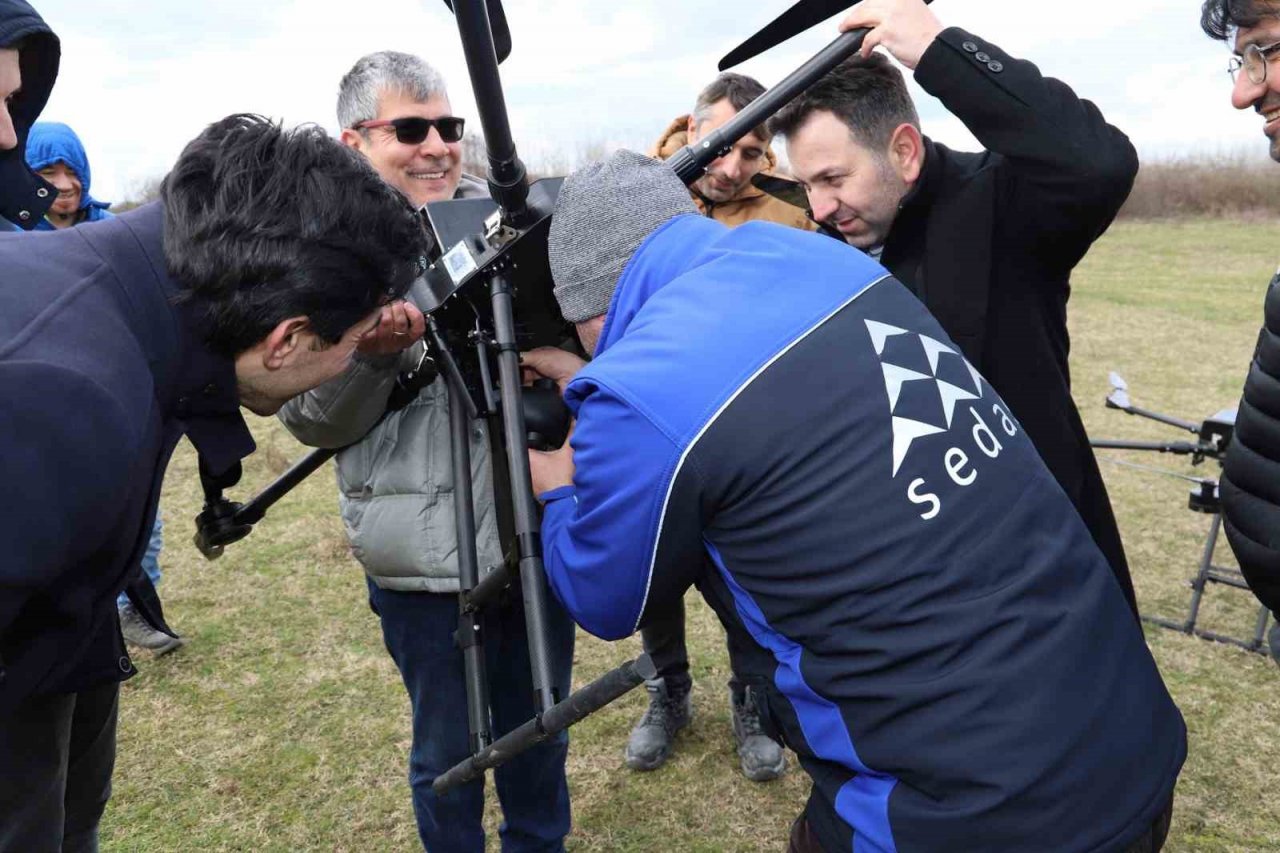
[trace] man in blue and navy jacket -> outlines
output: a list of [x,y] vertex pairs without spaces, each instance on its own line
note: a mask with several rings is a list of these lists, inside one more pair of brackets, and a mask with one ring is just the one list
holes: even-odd
[[[567,179],[553,220],[549,248],[558,302],[596,358],[586,367],[558,350],[525,354],[526,367],[559,381],[577,421],[570,446],[531,458],[535,488],[546,505],[542,533],[547,573],[556,593],[583,627],[607,640],[625,637],[695,582],[724,622],[748,633],[773,662],[766,713],[815,782],[808,806],[793,828],[792,850],[865,851],[995,850],[1116,851],[1159,849],[1167,832],[1174,784],[1185,755],[1185,728],[1105,558],[1008,408],[911,294],[865,254],[820,236],[755,222],[733,230],[693,214],[681,181],[654,161],[622,152]],[[694,577],[704,553],[715,568]]]

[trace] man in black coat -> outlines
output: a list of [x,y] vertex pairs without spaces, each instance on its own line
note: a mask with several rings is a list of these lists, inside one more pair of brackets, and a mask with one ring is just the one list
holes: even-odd
[[401,297],[419,269],[423,236],[411,207],[358,156],[312,126],[286,132],[259,116],[231,116],[209,127],[186,148],[162,187],[162,201],[112,219],[58,232],[0,235],[0,478],[7,495],[0,521],[0,853],[95,850],[97,826],[111,789],[119,682],[135,674],[120,633],[115,599],[135,573],[152,528],[167,460],[182,435],[192,441],[209,476],[232,481],[254,444],[238,408],[273,414],[286,400],[343,372],[361,338],[383,325],[408,333]]
[[57,196],[57,191],[27,168],[24,155],[28,132],[47,102],[57,75],[60,58],[59,40],[32,7],[23,0],[0,0],[0,231],[34,228]]
[[[841,29],[871,28],[862,52],[826,76],[774,117],[773,129],[784,136],[793,171],[806,189],[813,217],[876,258],[917,294],[968,358],[1009,404],[1050,469],[1084,519],[1136,614],[1136,602],[1121,539],[1104,485],[1070,390],[1066,313],[1071,271],[1110,223],[1130,191],[1139,163],[1128,138],[1061,82],[1042,76],[1037,68],[960,29],[944,27],[922,0],[864,0],[841,22]],[[870,51],[880,45],[915,74],[916,81],[957,116],[988,150],[977,153],[957,153],[921,135],[918,118],[899,71],[881,54]]]
[[[1266,295],[1264,319],[1238,411],[1233,441],[1227,452],[1221,484],[1224,523],[1228,538],[1252,591],[1280,619],[1280,271],[1272,280]],[[1202,27],[1209,36],[1221,40],[1233,40],[1235,50],[1229,66],[1233,77],[1232,104],[1239,109],[1252,108],[1263,120],[1272,158],[1280,162],[1280,69],[1272,67],[1280,45],[1280,6],[1261,0],[1206,0],[1202,8]],[[1269,637],[1272,656],[1280,663],[1280,623],[1272,627]]]

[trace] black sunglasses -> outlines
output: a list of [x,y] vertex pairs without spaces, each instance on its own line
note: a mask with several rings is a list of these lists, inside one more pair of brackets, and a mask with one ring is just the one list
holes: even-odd
[[436,128],[442,140],[446,143],[456,143],[462,139],[464,130],[464,119],[456,117],[448,116],[431,119],[416,116],[382,120],[371,120],[359,122],[352,129],[364,129],[389,126],[394,128],[397,141],[403,144],[412,145],[421,144],[427,137],[432,127]]

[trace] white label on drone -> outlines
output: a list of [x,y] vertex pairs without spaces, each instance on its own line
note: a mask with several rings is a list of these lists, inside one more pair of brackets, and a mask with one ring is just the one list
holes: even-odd
[[455,285],[460,285],[465,278],[477,270],[477,263],[464,242],[459,242],[444,255],[443,259],[446,269]]

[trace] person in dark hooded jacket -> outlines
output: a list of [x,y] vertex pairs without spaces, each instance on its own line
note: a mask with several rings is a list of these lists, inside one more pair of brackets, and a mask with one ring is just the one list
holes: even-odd
[[0,231],[34,228],[53,202],[56,193],[51,185],[33,173],[26,165],[24,152],[30,128],[45,106],[57,76],[60,58],[59,39],[25,0],[0,0]]

